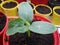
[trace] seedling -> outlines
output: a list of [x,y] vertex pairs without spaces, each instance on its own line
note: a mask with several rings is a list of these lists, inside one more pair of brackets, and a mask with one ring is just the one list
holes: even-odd
[[[20,4],[18,8],[18,13],[20,18],[13,20],[9,23],[8,29],[6,34],[8,35],[6,36],[14,35],[16,33],[23,33],[27,32],[28,33],[28,37],[32,36],[30,35],[30,31],[35,32],[33,33],[44,34],[48,34],[52,33],[56,31],[56,27],[52,24],[47,22],[41,21],[37,21],[37,20],[33,22],[32,22],[34,17],[33,10],[29,3],[27,2],[24,2],[20,3]],[[32,24],[31,25],[31,23],[32,23]]]

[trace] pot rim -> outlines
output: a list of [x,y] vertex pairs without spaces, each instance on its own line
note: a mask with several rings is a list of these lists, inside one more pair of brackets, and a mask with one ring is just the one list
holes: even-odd
[[[1,8],[7,10],[11,10],[17,8],[18,8],[18,2],[16,1],[5,1],[1,3]],[[9,2],[13,2],[17,4],[14,8],[8,8],[8,9],[3,7],[4,4]]]
[[8,23],[8,19],[6,15],[6,14],[1,11],[0,12],[1,13],[6,17],[6,23],[4,27],[0,33],[0,35],[3,33],[5,28],[7,28],[5,27],[9,25],[7,25]]
[[[52,15],[52,11],[51,7],[47,6],[49,5],[41,4],[39,4],[35,6],[35,12],[40,15],[49,16],[51,13]],[[36,9],[38,6],[44,6],[50,9],[50,13],[46,14],[39,13]]]
[[60,14],[59,14],[54,10],[59,9],[60,9],[60,6],[56,6],[53,8],[53,12],[57,15],[55,16],[59,16],[60,18]]
[[59,35],[58,31],[57,31],[53,33],[54,39],[54,45],[59,45]]

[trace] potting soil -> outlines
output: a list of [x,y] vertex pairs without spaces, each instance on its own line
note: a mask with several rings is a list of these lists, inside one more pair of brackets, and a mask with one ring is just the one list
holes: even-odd
[[47,34],[49,35],[46,34],[44,35],[31,32],[31,36],[29,38],[27,34],[28,33],[21,34],[23,33],[17,33],[14,35],[10,36],[9,45],[54,45],[54,41],[53,34]]
[[44,6],[39,6],[35,9],[40,13],[43,14],[47,14],[51,12],[50,9]]

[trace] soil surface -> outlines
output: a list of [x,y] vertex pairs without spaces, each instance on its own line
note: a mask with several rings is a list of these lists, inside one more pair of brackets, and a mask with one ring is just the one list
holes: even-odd
[[53,34],[50,34],[46,35],[48,34],[44,35],[31,32],[31,41],[30,39],[31,43],[28,44],[31,44],[32,42],[32,45],[53,45],[54,43],[54,39]]
[[57,9],[54,11],[60,15],[60,9]]
[[0,33],[4,27],[6,23],[6,17],[2,15],[4,14],[0,13]]
[[12,45],[54,45],[54,41],[53,34],[44,35],[31,32],[31,36],[30,39],[27,35],[27,33],[22,34],[20,33],[16,33],[15,35],[11,35],[10,37],[9,44]]
[[40,13],[43,14],[47,14],[51,12],[49,8],[44,6],[39,6],[35,9]]
[[28,44],[26,42],[27,34],[26,33],[24,34],[20,33],[16,33],[15,35],[10,36],[9,44],[12,45],[23,45]]
[[6,3],[2,6],[5,8],[13,8],[17,6],[18,5],[14,2],[10,2]]

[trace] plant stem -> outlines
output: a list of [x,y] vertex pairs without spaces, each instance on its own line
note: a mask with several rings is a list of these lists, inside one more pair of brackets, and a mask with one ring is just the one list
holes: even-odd
[[29,27],[30,25],[30,24],[27,20],[26,23]]
[[[30,30],[28,30],[27,33],[28,33],[28,37],[30,37]],[[29,27],[30,25],[30,23],[26,21],[26,23]]]
[[30,30],[28,30],[28,37],[30,37]]

